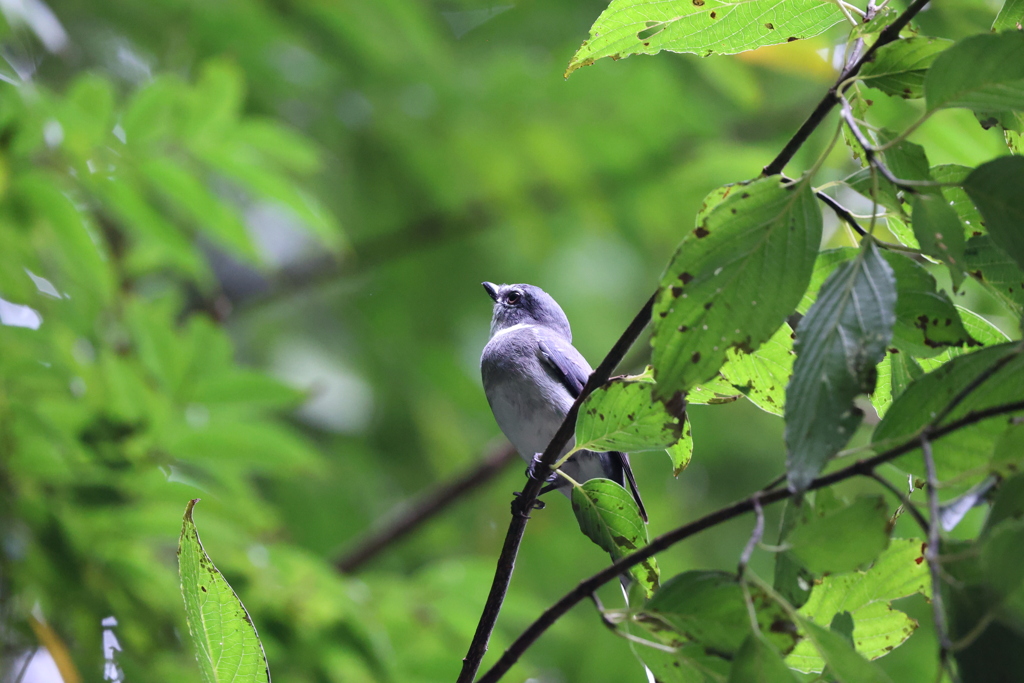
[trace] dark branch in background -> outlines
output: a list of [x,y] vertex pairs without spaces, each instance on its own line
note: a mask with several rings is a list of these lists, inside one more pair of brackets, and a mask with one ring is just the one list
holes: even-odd
[[[528,478],[525,487],[513,502],[511,520],[497,565],[492,585],[477,628],[463,664],[458,683],[471,683],[475,677],[484,656],[511,579],[515,561],[528,519],[543,483],[540,479]],[[591,375],[540,459],[538,471],[542,473],[551,467],[574,434],[576,419],[580,405],[595,389],[605,383],[650,320],[656,294],[651,296],[598,367]]]
[[861,236],[867,236],[867,232],[861,227],[851,212],[842,205],[836,200],[822,191],[816,191],[816,197],[831,208],[835,212],[838,217],[852,227]]
[[927,4],[930,0],[915,0],[911,5],[880,33],[876,42],[858,57],[859,49],[854,49],[850,62],[844,69],[837,80],[809,116],[775,159],[763,168],[763,175],[768,176],[779,174],[839,101],[840,88],[845,91],[846,81],[857,74],[864,64],[872,59],[877,49],[898,39],[900,32],[923,7]]
[[[477,683],[496,683],[539,636],[580,601],[586,598],[604,584],[618,577],[621,573],[677,543],[705,530],[755,510],[757,505],[770,505],[793,497],[794,493],[787,488],[759,492],[748,498],[721,509],[655,538],[650,544],[612,564],[580,583],[548,609],[512,643],[496,664],[479,679]],[[807,490],[815,490],[827,487],[855,476],[870,476],[875,468],[917,448],[921,438],[920,434],[899,445],[872,457],[812,481]],[[994,417],[1024,410],[1024,400],[967,413],[964,417],[945,426],[932,429],[930,439],[934,441],[970,425]]]
[[946,668],[951,647],[942,596],[940,553],[940,520],[938,496],[938,480],[930,439],[927,431],[919,437],[926,470],[928,505],[929,510],[928,541],[924,553],[931,575],[933,617],[940,648],[940,666]]
[[338,571],[346,574],[353,573],[383,550],[446,509],[463,495],[487,483],[503,470],[510,462],[516,459],[516,452],[510,445],[506,444],[457,477],[442,483],[423,494],[404,511],[381,528],[363,538],[334,563]]

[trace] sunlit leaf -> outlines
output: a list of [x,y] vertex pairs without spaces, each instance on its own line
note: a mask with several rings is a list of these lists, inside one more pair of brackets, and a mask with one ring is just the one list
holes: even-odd
[[[826,629],[807,619],[799,619],[800,626],[809,643],[820,653],[821,659],[826,663],[835,679],[841,683],[892,683],[892,679],[880,668],[857,653],[843,636]],[[788,658],[787,663],[794,665]]]
[[763,410],[780,416],[784,413],[785,389],[790,377],[795,356],[793,349],[794,334],[789,325],[784,323],[773,336],[750,354],[735,348],[729,350],[727,361],[721,370],[723,376],[752,402]]
[[843,16],[835,5],[814,0],[791,0],[781,3],[771,0],[670,0],[658,2],[650,0],[613,0],[591,27],[590,37],[572,58],[565,72],[566,77],[579,68],[604,57],[618,59],[635,54],[656,54],[662,50],[693,53],[705,56],[736,53],[816,35],[842,20]]
[[874,559],[888,544],[888,521],[892,513],[881,496],[859,497],[854,503],[822,516],[811,516],[806,522],[797,525],[787,537],[787,542],[796,558],[811,571],[818,574],[850,571]]
[[682,419],[683,423],[681,437],[677,443],[666,449],[673,467],[673,474],[677,477],[689,464],[692,458],[693,450],[693,442],[692,431],[688,416],[685,412]]
[[786,421],[787,467],[790,486],[799,492],[805,489],[830,458],[849,441],[862,418],[862,412],[852,404],[858,394],[873,392],[875,385],[875,367],[882,359],[895,322],[896,282],[892,270],[872,240],[868,238],[855,260],[841,264],[823,285],[817,299],[797,328],[793,376],[786,390]]
[[[573,487],[571,495],[572,506],[581,530],[595,543],[610,554],[613,560],[617,560],[635,551],[648,543],[647,529],[640,515],[639,508],[629,492],[611,480],[598,478],[589,480],[579,487]],[[630,576],[640,584],[646,595],[650,596],[659,585],[659,573],[656,560],[652,557],[630,568]]]
[[653,364],[657,382],[656,395],[667,398],[711,378],[724,363],[729,348],[755,349],[777,330],[799,301],[808,284],[821,238],[821,213],[807,182],[787,184],[776,178],[767,178],[737,187],[684,238],[662,281],[662,288],[654,305]]
[[601,452],[614,450],[630,452],[666,449],[682,439],[684,424],[682,417],[684,406],[682,401],[667,404],[654,399],[654,383],[639,378],[634,379],[626,377],[614,379],[596,390],[581,405],[575,429],[576,448]]
[[1003,5],[993,23],[992,28],[992,32],[998,32],[1006,30],[1021,30],[1024,26],[1024,0],[1005,0]]
[[912,36],[881,46],[876,52],[873,59],[862,68],[858,76],[870,86],[889,94],[909,99],[923,96],[924,77],[928,69],[939,53],[954,43],[948,40],[924,36]]
[[268,663],[254,625],[242,603],[206,553],[200,540],[192,515],[196,500],[191,500],[186,509],[178,551],[179,570],[187,620],[200,670],[206,683],[270,682]]

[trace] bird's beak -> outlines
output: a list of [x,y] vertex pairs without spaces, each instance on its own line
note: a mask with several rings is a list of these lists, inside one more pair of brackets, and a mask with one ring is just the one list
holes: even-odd
[[490,282],[484,281],[482,285],[490,297],[497,303],[498,286]]

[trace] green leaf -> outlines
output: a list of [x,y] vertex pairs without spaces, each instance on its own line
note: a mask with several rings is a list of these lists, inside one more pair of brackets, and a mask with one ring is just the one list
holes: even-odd
[[[805,603],[809,596],[815,576],[798,560],[791,550],[787,549],[775,554],[775,566],[773,588],[794,607],[799,607]],[[786,502],[780,526],[779,545],[783,545],[797,525],[809,522],[812,512],[812,506],[804,502],[797,504],[790,500]]]
[[899,243],[914,249],[920,249],[920,246],[914,234],[912,227],[908,224],[904,218],[892,215],[888,215],[885,220],[887,229],[894,235]]
[[805,316],[817,298],[823,284],[835,270],[837,265],[852,260],[857,254],[859,249],[852,247],[841,247],[820,252],[816,258],[810,282],[795,310]]
[[673,474],[677,477],[688,465],[692,459],[693,445],[692,429],[687,415],[684,411],[682,418],[683,423],[681,437],[677,443],[666,449],[673,467]]
[[952,279],[954,290],[958,289],[964,278],[963,270],[965,241],[963,229],[959,219],[945,197],[940,194],[922,194],[914,195],[912,213],[912,222],[914,233],[923,252],[947,264]]
[[938,56],[925,76],[925,97],[928,110],[952,107],[963,107],[982,112],[995,112],[1024,109],[1024,34],[1014,31],[997,34],[983,34],[967,37]]
[[613,0],[590,28],[590,37],[573,56],[564,74],[567,78],[573,71],[606,56],[618,59],[637,54],[656,54],[662,50],[697,54],[702,56],[736,53],[816,35],[842,20],[843,16],[835,5],[814,0],[793,0],[783,3],[772,0]]
[[901,394],[911,382],[925,373],[922,367],[909,353],[904,353],[897,349],[891,349],[886,358],[878,367],[878,375],[876,389],[871,398],[872,403],[880,419],[884,416],[893,400]]
[[1024,518],[1005,519],[987,531],[981,546],[980,564],[994,601],[1003,601],[1024,583]]
[[[1016,261],[1024,269],[1024,232],[1021,228],[1024,223],[1024,157],[1014,156],[1004,156],[981,165],[968,176],[964,184],[964,189],[977,206],[993,241]],[[1021,34],[1021,49],[1024,54],[1024,34]]]
[[[857,651],[869,659],[877,659],[906,641],[917,627],[917,622],[905,614],[892,608],[892,601],[918,593],[930,598],[930,576],[927,563],[923,561],[923,542],[916,539],[894,539],[869,570],[826,576],[814,587],[809,600],[799,610],[802,616],[819,625],[830,624],[838,613],[848,612],[854,620],[853,642]],[[786,660],[790,665],[804,672],[821,671],[825,663],[811,641],[804,640],[799,643]]]
[[798,680],[779,654],[772,646],[765,642],[755,634],[751,634],[745,640],[738,651],[730,672],[728,683],[794,683]]
[[[843,636],[826,629],[807,619],[800,619],[799,624],[809,643],[820,653],[821,658],[827,665],[833,677],[840,683],[892,683],[892,681],[882,669],[860,656]],[[787,663],[802,671],[794,662],[787,658]]]
[[989,235],[981,235],[968,239],[965,248],[964,268],[990,291],[1014,313],[1019,316],[1024,310],[1024,272],[1017,262],[998,246]]
[[774,335],[757,349],[749,353],[734,348],[729,350],[727,361],[721,370],[722,375],[735,387],[744,393],[749,400],[763,410],[780,416],[784,413],[785,388],[791,374],[794,360],[793,343],[794,333],[788,324],[784,323]]
[[[748,636],[752,634],[750,614],[740,585],[735,575],[719,571],[688,571],[673,577],[660,588],[637,615],[636,620],[665,642],[674,646],[696,643],[723,655],[734,655]],[[748,586],[762,632],[772,645],[784,653],[792,650],[796,642],[791,619],[781,607],[755,586]]]
[[[929,181],[933,180],[930,173],[931,167],[925,150],[921,145],[902,139],[895,143],[883,153],[884,159],[888,168],[898,179],[916,181]],[[880,142],[889,143],[898,138],[898,134],[888,130],[882,130],[879,134]],[[930,192],[930,188],[920,188],[924,192]],[[939,193],[936,188],[933,193]]]
[[575,450],[634,452],[667,449],[682,439],[684,406],[682,399],[667,404],[654,399],[654,382],[640,378],[626,377],[613,379],[593,392],[581,405],[575,429]]
[[[571,503],[582,532],[596,544],[609,553],[614,562],[648,544],[647,529],[640,516],[639,509],[632,497],[622,486],[610,480],[597,478],[589,480],[579,487],[572,487]],[[629,573],[640,584],[648,598],[659,585],[659,572],[656,560],[652,557],[630,568]]]
[[[948,200],[949,204],[961,222],[965,237],[982,234],[984,227],[982,216],[963,188],[956,186],[946,186],[941,188],[941,194]],[[931,177],[937,182],[962,184],[974,169],[970,167],[954,164],[934,165],[930,170]]]
[[795,347],[797,355],[791,380],[786,392],[786,421],[787,467],[790,487],[802,492],[835,453],[849,441],[861,420],[862,412],[852,404],[856,395],[873,392],[875,385],[875,367],[883,357],[895,323],[896,283],[892,270],[872,240],[866,238],[862,249],[854,260],[840,265],[823,285],[816,301],[798,326]]
[[820,243],[822,217],[808,182],[787,184],[773,177],[734,187],[728,197],[718,205],[683,240],[665,275],[655,304],[652,363],[657,381],[656,395],[665,398],[712,378],[722,365],[730,348],[755,349],[772,335],[798,303],[809,282]]
[[993,471],[1005,477],[1018,474],[1024,470],[1024,423],[1019,423],[1010,426],[997,440],[993,450],[991,467]]
[[924,92],[924,78],[928,69],[939,54],[954,43],[948,40],[924,36],[913,36],[895,41],[879,48],[871,61],[864,66],[858,75],[868,85],[890,95],[894,95],[909,99],[922,97]]
[[270,681],[268,664],[256,630],[244,606],[205,552],[192,516],[196,499],[187,503],[178,550],[179,569],[187,621],[203,679],[207,683],[237,683]]
[[938,292],[935,279],[926,269],[905,255],[887,251],[883,256],[893,270],[897,287],[896,322],[894,326],[892,344],[901,350],[914,356],[932,357],[948,346],[980,345],[967,332],[953,303],[945,292]]
[[898,195],[898,188],[882,175],[873,167],[860,169],[845,179],[846,183],[858,193],[869,199],[873,199],[877,204],[891,212],[902,215],[904,211],[902,203]]
[[1006,0],[995,19],[991,28],[992,32],[1000,32],[1006,30],[1021,30],[1024,26],[1024,0]]
[[788,537],[787,542],[796,558],[814,574],[848,572],[876,558],[888,543],[888,524],[891,513],[882,496],[866,496],[859,498],[852,504],[822,516],[813,516],[805,522],[796,526]]
[[710,380],[694,386],[686,392],[686,401],[688,405],[714,405],[734,402],[742,396],[735,388],[720,376],[716,376]]
[[[877,450],[898,444],[914,436],[946,408],[952,400],[982,373],[1009,354],[1016,356],[997,372],[968,395],[940,424],[947,424],[975,411],[1024,399],[1024,353],[1019,353],[1017,344],[1002,344],[959,356],[950,360],[912,383],[893,403],[874,431],[872,442]],[[967,471],[986,468],[994,440],[1005,428],[1009,416],[982,421],[959,430],[932,443],[939,479],[946,479]],[[924,476],[920,450],[916,449],[896,460],[898,466],[918,476]]]

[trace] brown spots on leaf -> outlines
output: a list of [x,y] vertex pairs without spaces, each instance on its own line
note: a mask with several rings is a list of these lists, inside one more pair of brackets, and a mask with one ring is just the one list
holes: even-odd
[[714,302],[712,301],[708,301],[703,306],[705,310],[710,310],[712,307]]
[[691,358],[691,362],[695,364],[699,363],[701,356],[699,352],[695,352],[692,356]]
[[199,586],[200,590],[205,593],[209,591],[207,589],[205,586],[201,585]]
[[693,232],[697,238],[701,238],[705,237],[711,233],[703,226],[698,226]]
[[798,38],[793,36],[791,36],[787,38],[786,42],[793,42],[797,40],[798,40]]
[[765,27],[769,30],[774,30],[775,27],[774,26],[771,22],[769,22],[765,24]]
[[672,285],[670,289],[672,296],[677,298],[681,295],[683,291],[682,287],[677,285]]
[[700,7],[705,5],[705,0],[692,0],[693,5],[697,7]]
[[711,11],[710,14],[710,18],[712,19],[716,19],[717,17],[717,15],[715,11]]
[[680,333],[684,333],[688,331],[689,327],[685,325],[681,325],[677,328]]
[[684,272],[680,274],[678,279],[685,285],[692,281],[694,279],[692,275],[688,272]]
[[663,318],[667,317],[668,313],[668,311],[662,311],[659,313],[659,317]]

